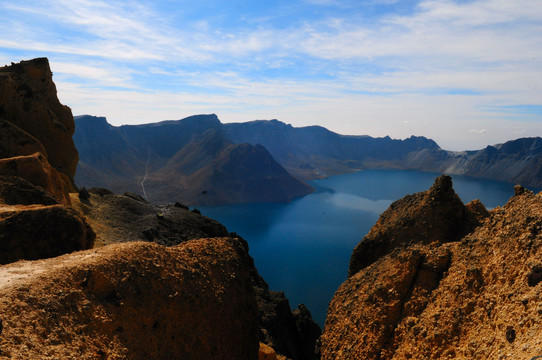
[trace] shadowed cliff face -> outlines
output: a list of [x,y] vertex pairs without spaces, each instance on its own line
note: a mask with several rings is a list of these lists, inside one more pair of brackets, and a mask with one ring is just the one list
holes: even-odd
[[[435,359],[450,358],[473,359],[529,359],[542,354],[542,340],[539,335],[542,330],[541,264],[542,248],[542,194],[536,195],[520,187],[516,187],[516,194],[506,205],[487,212],[479,202],[468,204],[462,211],[466,214],[470,213],[478,219],[479,226],[462,227],[472,220],[455,222],[455,228],[447,218],[435,215],[439,208],[461,209],[451,195],[436,208],[428,205],[435,190],[449,190],[448,186],[442,187],[443,178],[439,178],[429,191],[404,198],[392,205],[366,237],[387,233],[387,238],[380,236],[380,244],[389,250],[378,253],[368,250],[371,260],[358,267],[340,287],[331,301],[322,338],[322,359]],[[397,241],[401,234],[408,235],[409,241]],[[461,220],[461,215],[451,219]],[[409,222],[399,222],[403,217]],[[357,256],[363,256],[358,248]]]
[[[57,97],[56,87],[52,80],[52,75],[47,58],[41,58],[28,61],[24,61],[10,66],[0,67],[0,119],[6,120],[41,143],[46,152],[42,155],[47,157],[50,164],[58,171],[66,175],[72,183],[78,160],[78,153],[72,140],[75,127],[73,118],[70,108],[60,103]],[[15,155],[30,155],[19,153]]]
[[47,59],[36,59],[0,68],[0,263],[4,264],[23,259],[37,259],[58,256],[69,252],[91,248],[94,244],[95,234],[84,218],[70,207],[71,203],[69,193],[72,189],[73,177],[78,158],[71,136],[74,130],[74,124],[70,109],[59,103]]

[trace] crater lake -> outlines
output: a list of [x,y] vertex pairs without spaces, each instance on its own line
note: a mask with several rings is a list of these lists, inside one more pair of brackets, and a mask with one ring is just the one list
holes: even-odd
[[[235,232],[247,240],[257,268],[272,290],[284,291],[294,309],[301,302],[306,304],[316,322],[323,326],[328,305],[334,293],[342,282],[346,280],[350,256],[354,248],[376,222],[379,216],[392,202],[410,194],[430,189],[438,173],[398,170],[364,170],[354,173],[334,176],[309,182],[317,191],[288,203],[270,203],[240,204],[199,208],[204,215],[216,219],[225,225],[230,232]],[[504,205],[514,193],[514,184],[460,176],[452,176],[454,189],[465,204],[477,198],[489,209]]]

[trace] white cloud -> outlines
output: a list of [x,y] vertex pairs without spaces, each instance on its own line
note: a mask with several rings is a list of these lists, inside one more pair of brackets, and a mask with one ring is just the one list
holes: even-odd
[[[381,4],[402,3],[396,0],[371,0],[358,7],[355,2],[337,4],[334,0],[309,0],[327,6],[341,8],[339,12],[283,23],[246,21],[233,27],[219,26],[209,18],[178,19],[158,11],[157,2],[62,0],[46,3],[35,0],[16,3],[0,1],[0,48],[5,62],[20,60],[9,57],[9,49],[19,56],[49,56],[62,101],[73,108],[76,114],[87,113],[107,116],[114,123],[158,121],[214,111],[225,121],[251,120],[257,118],[276,118],[295,125],[321,124],[339,132],[380,136],[405,137],[415,134],[435,138],[443,147],[457,149],[474,148],[504,140],[512,134],[542,135],[537,122],[520,121],[511,126],[512,112],[486,111],[492,107],[521,104],[542,104],[542,4],[539,0],[475,0],[469,1],[421,0],[412,12],[399,15],[388,13],[367,20],[364,9]],[[353,11],[344,11],[345,4]]]
[[487,129],[471,129],[470,128],[469,133],[478,134],[485,134],[487,131]]

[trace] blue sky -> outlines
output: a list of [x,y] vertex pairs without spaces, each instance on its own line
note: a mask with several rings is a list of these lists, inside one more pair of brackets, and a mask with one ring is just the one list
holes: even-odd
[[272,1],[189,1],[167,0],[158,1],[72,0],[15,2],[0,0],[0,64],[44,56],[49,58],[61,102],[71,107],[74,115],[85,114],[104,116],[114,125],[143,123],[180,118],[199,113],[216,113],[224,123],[275,118],[295,126],[321,125],[339,133],[404,138],[414,134],[433,138],[445,149],[459,150],[474,149],[520,137],[542,135],[542,0],[393,0],[339,1],[334,0]]

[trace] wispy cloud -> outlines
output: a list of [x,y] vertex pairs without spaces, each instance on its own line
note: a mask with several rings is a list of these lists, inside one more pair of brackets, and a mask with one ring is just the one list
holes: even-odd
[[[49,2],[30,0],[18,3],[0,0],[0,58],[7,62],[33,56],[49,56],[62,98],[76,113],[89,112],[107,116],[117,122],[142,122],[173,118],[198,112],[217,112],[221,118],[232,121],[275,117],[299,125],[318,123],[338,131],[404,137],[413,133],[434,137],[445,147],[461,148],[461,142],[479,143],[499,141],[510,134],[510,128],[542,135],[542,130],[531,127],[542,115],[536,112],[522,112],[513,106],[542,107],[542,2],[535,0],[502,1],[498,0],[424,0],[416,2],[395,0],[348,1],[322,0],[296,1],[259,10],[250,1],[243,5],[249,9],[226,13],[197,4],[169,2],[64,0]],[[483,133],[472,129],[488,129]]]

